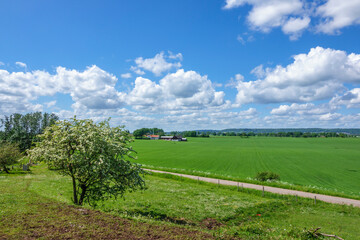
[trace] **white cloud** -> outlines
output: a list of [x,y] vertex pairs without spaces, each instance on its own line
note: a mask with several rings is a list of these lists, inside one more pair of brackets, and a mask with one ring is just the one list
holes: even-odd
[[4,63],[0,61],[0,66],[6,65]]
[[264,69],[262,64],[258,66],[253,69],[252,69],[250,73],[255,75],[256,77],[261,78],[265,77],[266,75],[266,73]]
[[[284,33],[290,35],[290,40],[295,40],[299,38],[304,30],[311,29],[310,23],[313,22],[317,31],[327,34],[332,34],[339,33],[341,29],[348,26],[360,24],[360,0],[334,0],[320,1],[288,0],[225,0],[226,4],[223,9],[231,9],[248,5],[252,7],[247,16],[247,21],[251,29],[267,33],[273,28],[280,27]],[[244,40],[240,35],[239,41]]]
[[16,62],[15,64],[20,67],[25,68],[28,66],[24,63],[22,62]]
[[[292,36],[298,36],[302,30],[308,26],[310,19],[308,18],[303,18],[293,17],[303,14],[304,10],[304,3],[300,0],[270,0],[266,1],[254,0],[226,0],[225,9],[230,9],[242,6],[247,4],[253,6],[247,17],[247,21],[252,29],[257,30],[264,32],[269,32],[272,28],[277,27],[282,27],[284,33],[289,34]],[[239,40],[243,40],[242,36]]]
[[360,108],[360,88],[355,88],[347,92],[342,96],[336,96],[329,102],[335,106],[344,105],[348,108]]
[[273,115],[277,115],[281,116],[288,115],[322,115],[327,114],[337,109],[328,104],[318,105],[318,106],[312,103],[300,104],[292,103],[294,104],[288,105],[281,105],[277,108],[272,109],[270,113]]
[[238,34],[237,39],[242,45],[245,45],[246,41],[244,39],[240,34],[239,36]]
[[135,81],[135,86],[133,90],[131,92],[128,97],[129,104],[133,106],[136,109],[141,109],[151,107],[155,107],[157,102],[162,96],[163,92],[161,87],[157,84],[148,79],[140,77],[138,77]]
[[311,21],[309,17],[297,18],[295,18],[291,17],[282,27],[282,31],[286,34],[291,35],[290,38],[292,40],[297,40],[300,36],[302,31],[308,27]]
[[46,107],[49,108],[55,106],[57,101],[55,100],[53,101],[52,101],[45,103]]
[[202,76],[194,71],[184,71],[183,68],[174,73],[168,74],[157,83],[145,78],[139,77],[135,80],[135,87],[128,95],[129,103],[136,109],[141,109],[147,111],[176,111],[200,109],[216,107],[219,107],[229,103],[224,101],[224,92],[216,92],[213,87],[213,83],[206,76]]
[[57,93],[70,94],[77,107],[83,107],[89,109],[118,108],[124,104],[125,94],[117,91],[114,87],[117,81],[115,76],[101,69],[96,66],[92,66],[81,72],[76,70],[71,70],[61,67],[57,67],[55,74],[51,74],[45,71],[21,72],[9,72],[5,70],[0,70],[0,104],[4,112],[4,108],[8,109],[12,107],[12,112],[17,112],[30,111],[36,108],[39,109],[39,105],[33,105],[31,102],[42,96],[51,96]]
[[360,83],[360,54],[348,54],[342,51],[317,47],[311,49],[308,54],[301,54],[294,56],[294,62],[284,67],[278,66],[273,69],[266,69],[264,78],[259,80],[246,82],[244,81],[239,81],[236,87],[238,91],[236,99],[236,104],[256,103],[307,102],[331,98],[334,94],[345,90],[344,83]]
[[125,74],[121,74],[121,78],[127,79],[132,78],[132,77],[131,73],[123,73]]
[[173,68],[180,68],[182,63],[178,62],[170,62],[166,60],[182,60],[182,54],[180,53],[174,55],[171,51],[169,56],[164,54],[164,52],[160,52],[159,54],[156,54],[154,58],[149,58],[145,59],[141,57],[135,59],[136,66],[131,66],[131,70],[138,74],[142,75],[144,74],[143,70],[149,71],[153,73],[157,76],[160,76],[163,72],[168,71]]
[[318,31],[329,34],[333,34],[338,32],[341,28],[356,24],[360,24],[360,0],[328,0],[325,4],[319,6],[316,12],[319,16],[323,18],[322,22],[317,26]]
[[145,73],[145,72],[138,68],[137,67],[131,66],[130,70],[134,72],[139,75],[144,75]]
[[181,61],[183,60],[183,55],[180,53],[175,54],[170,51],[168,51],[169,56],[167,57],[170,59],[177,59]]
[[235,76],[230,78],[229,82],[224,86],[228,87],[235,87],[241,82],[244,80],[244,76],[240,74],[235,74]]

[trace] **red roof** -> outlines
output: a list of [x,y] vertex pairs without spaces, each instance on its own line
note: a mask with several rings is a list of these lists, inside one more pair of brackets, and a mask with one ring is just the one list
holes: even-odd
[[159,138],[159,135],[148,135],[148,137],[155,138]]

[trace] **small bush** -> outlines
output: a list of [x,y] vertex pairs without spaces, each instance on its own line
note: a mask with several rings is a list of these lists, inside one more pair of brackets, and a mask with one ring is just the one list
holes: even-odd
[[6,167],[17,163],[18,161],[22,156],[19,149],[18,145],[14,143],[6,142],[0,142],[0,167],[4,172],[9,173],[9,169]]
[[280,180],[280,176],[277,174],[272,172],[264,171],[265,172],[261,172],[257,173],[257,174],[255,178],[256,179],[260,181],[278,181]]

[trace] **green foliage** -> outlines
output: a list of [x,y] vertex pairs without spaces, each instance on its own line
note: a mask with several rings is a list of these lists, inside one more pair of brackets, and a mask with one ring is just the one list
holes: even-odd
[[197,137],[197,132],[195,131],[186,131],[182,132],[183,137]]
[[132,153],[134,152],[128,144],[131,140],[130,134],[119,127],[111,128],[108,120],[97,124],[90,120],[79,120],[74,118],[69,121],[59,121],[54,125],[47,128],[43,134],[39,136],[41,140],[34,149],[28,151],[30,159],[34,161],[45,161],[52,168],[57,169],[60,174],[70,176],[73,184],[73,200],[75,204],[83,205],[84,200],[91,205],[95,205],[97,201],[104,200],[112,197],[123,196],[126,191],[131,191],[144,187],[144,182],[140,175],[144,173],[140,165],[130,162],[128,158],[133,158]]
[[280,180],[280,176],[277,174],[272,172],[266,171],[262,171],[264,172],[258,172],[256,176],[255,175],[255,179],[259,180],[260,181],[278,181]]
[[19,150],[19,148],[17,144],[7,142],[4,142],[0,143],[0,167],[7,173],[8,173],[9,169],[6,167],[12,165],[17,163],[18,161],[22,156]]
[[138,129],[133,132],[133,136],[137,139],[141,139],[146,135],[151,134],[155,135],[159,135],[161,136],[165,134],[163,130],[164,129],[152,128],[140,128],[142,129]]
[[46,127],[50,126],[56,122],[59,118],[54,114],[50,114],[46,113],[42,114],[41,112],[37,112],[33,113],[29,113],[24,115],[16,113],[9,116],[5,116],[4,119],[0,119],[0,127],[2,126],[5,130],[0,132],[0,141],[3,140],[15,143],[19,145],[21,151],[28,149],[32,146],[32,142],[37,141],[36,136],[42,133]]

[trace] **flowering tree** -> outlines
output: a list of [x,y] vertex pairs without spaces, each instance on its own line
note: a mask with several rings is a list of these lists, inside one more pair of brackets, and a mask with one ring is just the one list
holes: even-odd
[[141,176],[144,172],[140,165],[130,162],[128,158],[133,158],[132,153],[134,152],[129,145],[131,138],[128,133],[119,127],[110,127],[109,120],[104,121],[97,124],[90,120],[79,120],[75,117],[69,121],[59,121],[55,124],[49,127],[39,136],[41,140],[34,149],[28,151],[31,161],[45,161],[51,167],[57,170],[60,174],[70,176],[72,180],[73,188],[73,202],[78,205],[82,205],[86,201],[91,205],[95,205],[97,201],[107,199],[111,197],[123,196],[125,192],[143,188],[145,183]]

